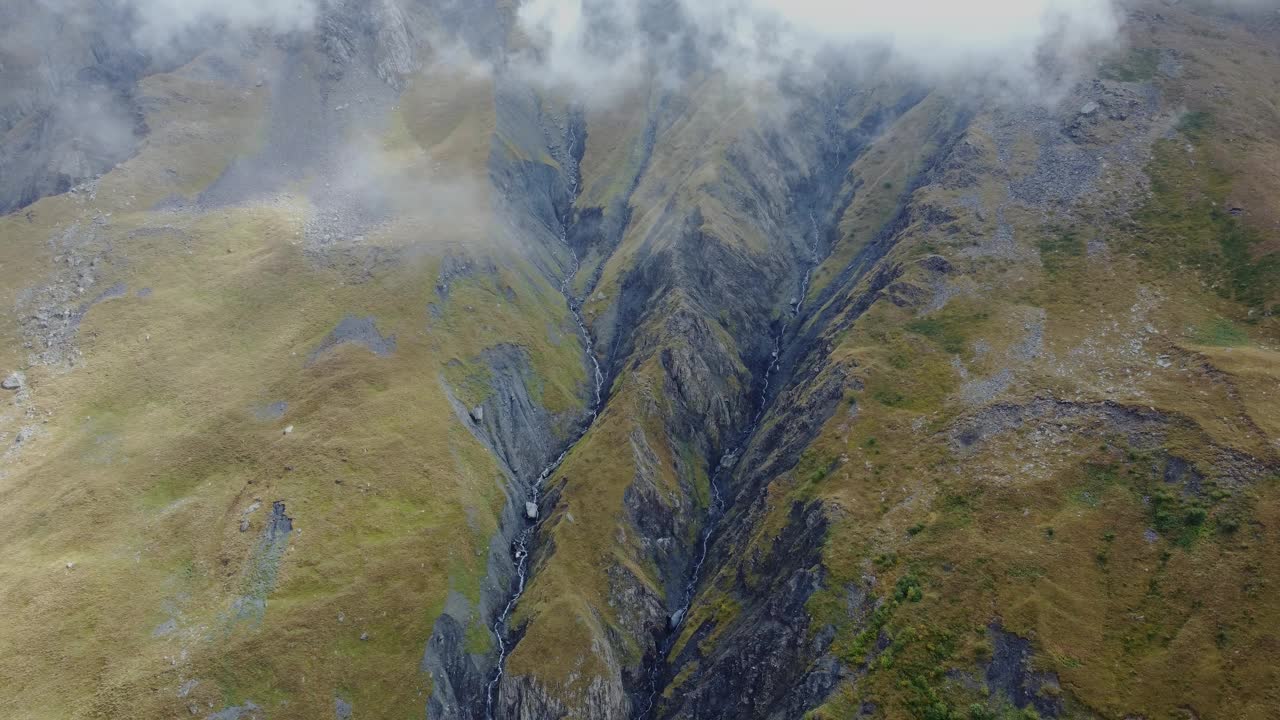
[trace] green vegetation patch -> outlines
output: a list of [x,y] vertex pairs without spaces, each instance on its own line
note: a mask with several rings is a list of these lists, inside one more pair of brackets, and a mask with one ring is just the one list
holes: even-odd
[[1155,48],[1132,48],[1123,59],[1104,64],[1099,75],[1106,79],[1124,82],[1141,82],[1153,79],[1158,71],[1160,56],[1160,51]]
[[1050,231],[1041,236],[1038,243],[1043,268],[1052,277],[1056,276],[1071,266],[1075,260],[1084,256],[1086,249],[1084,240],[1073,231],[1069,230]]
[[1140,255],[1175,272],[1193,269],[1220,297],[1238,302],[1251,310],[1266,313],[1274,310],[1280,285],[1280,253],[1271,253],[1257,257],[1255,250],[1261,239],[1257,231],[1243,223],[1227,203],[1232,178],[1215,166],[1204,145],[1213,127],[1212,119],[1207,113],[1188,113],[1178,127],[1191,142],[1190,150],[1183,142],[1165,140],[1157,143],[1148,171],[1152,184],[1152,198],[1138,215],[1140,241],[1136,249]]
[[467,653],[474,655],[485,655],[491,650],[494,639],[492,632],[483,622],[473,619],[466,629],[464,646]]
[[1196,342],[1200,344],[1222,347],[1229,347],[1242,346],[1248,344],[1249,338],[1247,333],[1229,320],[1218,318],[1198,328],[1195,335]]
[[984,312],[963,314],[947,313],[922,318],[912,321],[906,326],[907,330],[930,339],[946,352],[952,354],[962,354],[965,350],[969,337],[974,326],[988,319],[988,314]]
[[446,380],[462,402],[470,407],[481,404],[493,394],[491,369],[482,360],[476,359],[464,362],[456,359],[446,364],[444,372]]
[[1183,115],[1177,126],[1178,131],[1193,141],[1203,141],[1214,125],[1212,114],[1204,111],[1190,111]]

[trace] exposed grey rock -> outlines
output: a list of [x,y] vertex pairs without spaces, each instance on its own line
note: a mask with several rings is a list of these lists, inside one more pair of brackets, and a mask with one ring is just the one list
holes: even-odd
[[277,401],[253,409],[254,416],[257,420],[262,421],[278,420],[284,416],[288,408],[288,403],[284,401]]
[[[177,628],[177,624],[175,620],[171,618],[158,626],[153,630],[152,637],[157,638],[165,637],[173,633]],[[180,697],[185,697],[185,694],[180,692]]]
[[[691,629],[694,634],[663,679],[668,683],[678,672],[690,673],[679,685],[672,686],[670,697],[657,697],[654,717],[723,720],[742,718],[796,718],[823,701],[843,676],[840,664],[835,658],[823,658],[835,635],[828,631],[811,640],[806,602],[823,583],[818,559],[827,525],[820,503],[809,506],[794,505],[787,525],[769,554],[750,563],[750,572],[764,579],[765,587],[740,587],[741,596],[752,598],[743,609],[743,616],[727,627],[717,627],[713,619]],[[704,656],[701,640],[715,633],[719,638]],[[870,616],[860,605],[857,611]]]
[[361,318],[346,315],[320,344],[309,354],[308,365],[313,364],[325,353],[342,344],[355,344],[364,347],[379,357],[389,357],[396,349],[396,339],[394,335],[384,336],[377,330],[375,319],[371,316]]
[[1029,641],[1005,630],[996,622],[988,627],[988,637],[992,645],[992,657],[986,672],[988,691],[993,699],[1003,698],[1019,709],[1031,707],[1043,718],[1057,718],[1062,714],[1063,704],[1060,694],[1061,688],[1056,674],[1048,672],[1039,672],[1033,669],[1033,650]]
[[415,53],[403,13],[393,0],[377,0],[368,4],[369,22],[374,30],[374,60],[376,73],[383,81],[398,89],[402,88],[405,80],[416,68]]
[[80,353],[76,342],[81,324],[90,311],[99,304],[126,296],[128,288],[122,283],[117,283],[88,299],[81,299],[98,281],[91,271],[105,251],[99,231],[100,223],[96,221],[83,225],[71,225],[50,240],[54,248],[65,253],[56,256],[51,274],[42,279],[40,284],[19,292],[17,305],[26,347],[33,349],[28,359],[33,365],[72,366],[78,361]]
[[242,585],[242,594],[232,603],[230,620],[232,624],[243,621],[260,622],[265,614],[268,596],[275,586],[281,560],[288,548],[289,539],[293,529],[293,519],[286,514],[286,508],[283,502],[273,502],[272,510],[247,566]]
[[260,720],[266,716],[262,713],[262,708],[251,701],[246,701],[243,705],[226,708],[220,711],[207,716],[205,720]]
[[922,268],[936,274],[948,274],[954,271],[954,266],[944,257],[936,254],[924,257],[916,262]]
[[[136,81],[147,73],[152,59],[133,46],[134,14],[120,3],[79,3],[71,13],[62,3],[6,3],[0,10],[0,25],[5,31],[3,81],[0,85],[0,193],[0,215],[28,205],[45,196],[66,192],[129,157],[148,131],[137,98]],[[171,50],[180,58],[189,53],[177,42]],[[19,36],[22,42],[8,41]]]
[[[609,680],[597,675],[592,677],[577,697],[573,712],[550,690],[528,677],[504,674],[495,715],[506,720],[540,720],[544,718],[579,718],[583,720],[615,720],[631,716],[631,704],[619,679]],[[617,667],[617,659],[607,658],[607,662]]]
[[490,261],[477,261],[465,255],[449,253],[441,259],[439,273],[435,287],[436,293],[440,300],[447,301],[455,283],[480,273],[493,277],[497,276],[498,270],[496,265]]
[[336,720],[352,720],[352,706],[348,701],[340,697],[335,697],[334,703],[335,707],[335,716]]
[[986,405],[992,402],[1002,394],[1010,385],[1014,378],[1012,370],[1005,367],[990,377],[972,380],[964,384],[961,389],[961,396],[965,403],[976,406]]
[[1085,116],[1089,116],[1095,114],[1099,108],[1099,103],[1092,101],[1088,101],[1080,110],[1080,115]]
[[457,415],[485,443],[490,446],[514,476],[528,482],[534,480],[529,474],[535,474],[554,458],[559,442],[570,434],[583,418],[575,414],[555,417],[548,413],[530,393],[541,381],[533,371],[528,351],[517,345],[504,343],[485,349],[476,360],[487,367],[489,391],[483,402],[467,409],[457,408]]

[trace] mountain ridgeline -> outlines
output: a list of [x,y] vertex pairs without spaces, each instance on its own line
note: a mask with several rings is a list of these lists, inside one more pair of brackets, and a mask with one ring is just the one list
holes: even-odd
[[185,26],[157,40],[156,3],[0,1],[0,203],[3,401],[0,420],[0,715],[16,718],[420,718],[448,720],[1276,718],[1280,706],[1280,460],[1280,13],[1266,3],[1121,2],[1119,36],[1085,57],[1040,57],[1039,87],[922,71],[883,53],[818,53],[773,75],[718,61],[726,38],[694,43],[696,12],[672,0],[591,16],[608,48],[624,18],[656,54],[605,89],[560,77],[523,3],[426,0],[302,2],[314,14]]

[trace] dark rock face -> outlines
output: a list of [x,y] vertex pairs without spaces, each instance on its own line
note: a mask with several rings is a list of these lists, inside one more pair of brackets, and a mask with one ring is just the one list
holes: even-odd
[[1032,666],[1033,650],[1030,641],[1006,631],[997,622],[988,627],[988,636],[993,648],[992,659],[987,668],[986,679],[988,689],[993,699],[1004,699],[1020,709],[1031,707],[1043,718],[1057,718],[1062,714],[1063,704],[1058,694],[1061,688],[1055,673],[1036,672]]
[[394,335],[384,336],[376,329],[376,318],[348,316],[342,319],[334,329],[308,356],[308,364],[313,364],[326,353],[341,344],[353,344],[361,346],[380,357],[390,356],[396,350],[396,339]]
[[[1030,426],[1106,440],[1121,435],[1130,447],[1154,453],[1159,463],[1153,470],[1161,473],[1165,482],[1189,495],[1198,495],[1204,475],[1193,464],[1164,450],[1170,432],[1200,432],[1189,418],[1148,407],[1136,407],[1110,401],[1086,403],[1042,397],[1021,405],[993,405],[962,420],[951,431],[951,444],[961,455],[970,453],[997,436]],[[1218,446],[1205,438],[1209,464],[1218,483],[1226,487],[1239,488],[1261,481],[1276,470],[1274,461],[1254,458],[1232,449]]]
[[86,3],[74,13],[63,13],[57,4],[38,2],[12,2],[0,7],[0,68],[0,168],[0,215],[24,207],[47,195],[58,194],[101,173],[132,155],[147,129],[135,95],[135,83],[151,65],[152,59],[132,46],[132,14],[114,3]]
[[490,672],[488,664],[469,655],[464,650],[466,628],[454,617],[446,613],[441,615],[435,623],[422,664],[422,670],[431,674],[433,681],[433,692],[425,710],[428,720],[455,719],[477,720],[483,717],[483,697]]
[[1164,481],[1169,484],[1179,486],[1187,495],[1200,495],[1202,488],[1203,476],[1192,464],[1181,458],[1174,456],[1169,456],[1166,461],[1163,476]]
[[277,501],[272,504],[272,509],[251,558],[243,583],[243,594],[234,602],[231,612],[231,622],[249,621],[255,623],[261,622],[266,610],[268,596],[275,586],[280,563],[287,549],[293,529],[293,519],[286,514],[285,502]]
[[491,394],[485,402],[470,412],[473,421],[515,477],[526,478],[531,473],[535,476],[552,458],[560,444],[558,429],[564,431],[554,418],[530,396],[529,389],[536,381],[526,350],[510,344],[500,344],[482,351],[481,358],[489,370]]
[[[830,635],[809,638],[809,620],[804,604],[822,584],[821,549],[828,525],[820,504],[805,505],[795,504],[791,509],[787,524],[767,555],[750,560],[739,572],[730,594],[749,603],[727,628],[717,628],[712,620],[699,625],[672,666],[677,669],[697,665],[693,675],[675,687],[671,700],[662,699],[654,715],[659,718],[748,718],[797,717],[826,697],[841,675],[831,662],[811,668],[811,662],[825,652],[831,640]],[[721,632],[710,656],[701,657],[700,642],[717,629]]]

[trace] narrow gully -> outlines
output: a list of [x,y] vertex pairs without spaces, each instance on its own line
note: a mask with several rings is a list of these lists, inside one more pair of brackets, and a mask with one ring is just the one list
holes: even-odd
[[659,676],[665,667],[666,659],[679,636],[695,596],[709,552],[712,539],[718,529],[724,510],[720,484],[724,474],[735,464],[737,457],[758,429],[769,402],[770,380],[781,363],[783,343],[794,322],[800,317],[810,288],[812,275],[821,260],[819,255],[820,233],[815,215],[811,210],[809,215],[812,231],[810,239],[808,260],[798,294],[790,303],[790,314],[774,338],[770,362],[765,371],[756,410],[746,429],[742,432],[736,445],[721,456],[709,482],[712,499],[708,509],[707,523],[702,535],[699,553],[685,590],[682,606],[670,617],[668,633],[658,648],[653,664],[648,673],[649,689],[645,705],[634,716],[635,720],[645,720],[652,717],[655,701],[659,691],[658,682]]
[[[538,506],[545,482],[561,465],[578,442],[586,435],[598,417],[603,401],[604,374],[595,353],[594,342],[581,311],[581,304],[573,292],[572,285],[581,268],[580,258],[568,239],[569,220],[560,219],[559,238],[570,254],[571,264],[560,284],[559,289],[575,322],[593,373],[594,395],[587,422],[556,458],[544,468],[530,486],[528,501]],[[516,587],[508,602],[491,627],[498,646],[498,653],[494,674],[486,686],[485,701],[485,720],[494,720],[494,705],[497,689],[505,671],[505,663],[509,649],[507,642],[507,622],[524,592],[528,581],[530,548],[543,519],[540,512],[537,520],[527,526],[517,535],[512,544],[517,580]],[[578,188],[577,166],[569,162],[569,198],[576,199]],[[576,133],[571,120],[567,124],[567,147],[571,149],[576,141]]]

